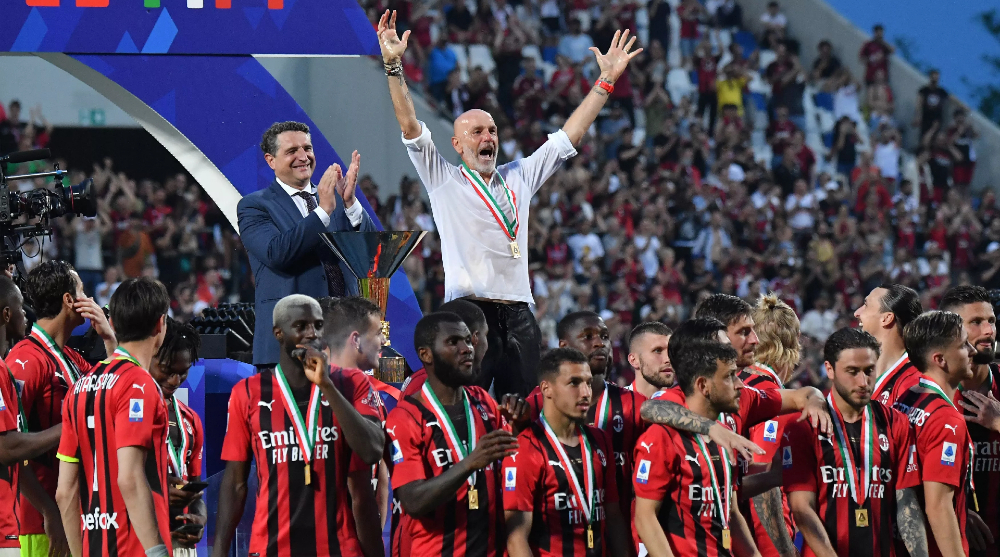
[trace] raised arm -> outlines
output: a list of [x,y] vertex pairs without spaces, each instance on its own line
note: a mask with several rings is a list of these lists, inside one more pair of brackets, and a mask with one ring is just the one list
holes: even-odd
[[416,117],[415,109],[404,77],[401,59],[406,48],[410,31],[405,31],[401,38],[397,35],[396,24],[396,12],[387,10],[380,19],[377,30],[379,43],[388,80],[390,95],[397,120],[406,139],[413,139],[419,136],[421,132],[421,126]]
[[[589,47],[595,54],[600,71],[599,81],[604,81],[612,86],[626,69],[629,61],[643,50],[642,48],[629,52],[634,44],[636,37],[629,38],[629,30],[622,32],[617,30],[607,53],[603,55],[597,47]],[[609,93],[595,84],[579,106],[574,111],[564,125],[563,130],[569,137],[574,146],[579,144],[587,130],[594,121],[608,99]]]

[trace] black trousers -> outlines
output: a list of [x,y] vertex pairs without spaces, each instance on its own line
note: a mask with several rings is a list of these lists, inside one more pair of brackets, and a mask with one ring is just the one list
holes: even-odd
[[492,382],[495,395],[498,401],[504,394],[514,393],[526,396],[538,385],[537,368],[540,360],[541,338],[541,331],[527,303],[521,302],[507,304],[471,299],[468,300],[478,305],[484,312],[489,329],[487,337],[488,349],[482,365],[482,372],[476,384],[487,390]]

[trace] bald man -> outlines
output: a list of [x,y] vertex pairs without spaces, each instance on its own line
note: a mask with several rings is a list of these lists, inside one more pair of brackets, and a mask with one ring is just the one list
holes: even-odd
[[409,31],[398,37],[394,13],[385,12],[378,24],[378,34],[394,110],[410,157],[429,196],[440,238],[445,275],[445,299],[470,298],[484,310],[489,328],[488,349],[477,384],[487,389],[492,381],[497,398],[508,393],[527,395],[537,384],[536,370],[540,357],[541,333],[527,304],[533,302],[529,280],[526,254],[530,199],[563,162],[576,154],[576,148],[612,92],[614,83],[641,49],[632,50],[635,38],[617,31],[606,54],[592,47],[601,76],[561,130],[549,135],[549,140],[528,158],[496,166],[500,143],[494,118],[483,110],[471,110],[456,118],[451,145],[461,158],[459,167],[446,161],[434,145],[429,130],[417,118],[403,74],[401,58],[407,46]]

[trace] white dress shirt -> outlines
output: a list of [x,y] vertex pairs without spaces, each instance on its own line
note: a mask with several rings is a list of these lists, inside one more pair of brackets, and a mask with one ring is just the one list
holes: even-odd
[[565,161],[577,153],[566,133],[561,130],[548,136],[548,140],[530,156],[498,167],[487,186],[498,201],[504,197],[497,173],[501,175],[514,196],[520,226],[516,238],[522,257],[512,258],[509,239],[472,185],[463,175],[459,167],[448,162],[437,150],[427,127],[421,121],[421,135],[411,140],[402,140],[428,194],[440,238],[443,264],[445,272],[445,301],[468,296],[486,299],[533,303],[528,271],[528,244],[527,240],[530,200],[543,184]]
[[[307,202],[302,196],[298,195],[300,191],[305,191],[316,197],[317,193],[317,186],[311,183],[305,188],[301,190],[290,186],[286,184],[276,177],[276,180],[280,187],[290,196],[304,218],[309,214]],[[356,227],[360,225],[363,213],[363,209],[360,203],[356,201],[351,207],[345,207],[345,212],[352,226]],[[318,215],[325,228],[329,226],[331,217],[323,208],[319,206],[317,198],[317,207],[312,211]]]

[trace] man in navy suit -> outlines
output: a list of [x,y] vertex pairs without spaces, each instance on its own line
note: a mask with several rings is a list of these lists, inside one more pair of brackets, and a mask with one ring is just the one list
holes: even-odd
[[256,323],[254,335],[253,363],[259,367],[271,367],[278,361],[279,347],[272,330],[272,312],[277,301],[290,294],[303,294],[313,297],[357,295],[357,285],[353,275],[323,243],[319,234],[326,231],[376,231],[374,224],[354,195],[361,157],[353,151],[350,165],[345,175],[339,164],[330,165],[316,186],[310,181],[316,166],[309,126],[298,122],[274,123],[264,134],[260,145],[267,163],[275,171],[275,179],[269,187],[243,197],[238,205],[238,223],[242,241],[248,253],[255,279],[255,303]]

